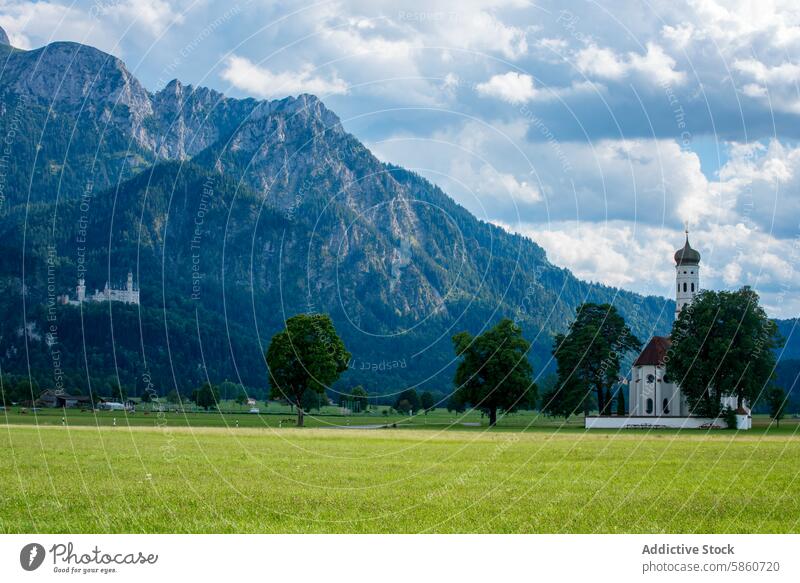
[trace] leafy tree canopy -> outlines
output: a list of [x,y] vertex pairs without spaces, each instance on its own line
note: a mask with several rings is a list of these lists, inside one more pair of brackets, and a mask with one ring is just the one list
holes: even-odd
[[552,414],[567,417],[585,405],[588,393],[594,390],[600,414],[609,414],[610,400],[608,396],[611,387],[618,381],[621,361],[626,353],[641,349],[641,342],[634,335],[614,306],[607,304],[583,303],[577,310],[576,318],[570,326],[566,334],[557,334],[554,340],[553,352],[558,366],[558,379],[556,388],[545,403],[546,410]]
[[707,290],[700,293],[680,313],[673,326],[667,369],[670,381],[676,382],[681,388],[694,414],[716,417],[720,412],[720,398],[734,395],[740,408],[745,399],[753,403],[772,378],[775,367],[774,349],[782,343],[775,322],[769,319],[760,304],[758,294],[747,286],[737,291],[717,291]]
[[523,337],[520,327],[509,319],[503,319],[497,325],[475,338],[467,332],[457,333],[452,339],[457,357],[461,357],[455,375],[454,382],[462,402],[468,402],[488,413],[491,427],[496,424],[498,409],[508,412],[515,410],[524,400],[528,399],[528,392],[537,390],[532,379],[533,368],[527,357],[531,346]]
[[266,355],[272,397],[284,399],[297,407],[297,426],[303,426],[303,412],[302,398],[307,389],[321,394],[346,371],[351,356],[340,339],[329,316],[324,314],[300,314],[287,319],[285,329],[277,333],[272,339]]

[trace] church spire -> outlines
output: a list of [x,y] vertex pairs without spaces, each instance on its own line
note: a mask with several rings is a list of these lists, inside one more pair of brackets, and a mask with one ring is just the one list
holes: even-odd
[[687,220],[685,223],[685,243],[683,247],[675,252],[674,257],[676,268],[676,318],[682,308],[693,300],[696,294],[700,292],[699,265],[701,256],[699,252],[692,248],[689,242],[689,224]]

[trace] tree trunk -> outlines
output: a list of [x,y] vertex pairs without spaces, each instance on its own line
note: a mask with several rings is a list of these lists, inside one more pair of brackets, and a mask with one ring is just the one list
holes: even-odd
[[497,409],[493,407],[489,409],[489,426],[493,428],[496,424],[497,420]]
[[303,427],[304,425],[304,411],[301,406],[297,406],[297,427]]
[[605,413],[605,404],[604,393],[602,385],[598,385],[597,390],[598,414],[603,416]]

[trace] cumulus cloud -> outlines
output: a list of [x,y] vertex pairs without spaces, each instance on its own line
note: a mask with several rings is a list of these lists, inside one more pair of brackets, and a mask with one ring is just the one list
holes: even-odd
[[611,49],[597,46],[592,44],[576,53],[576,66],[585,74],[611,80],[619,80],[632,74],[636,74],[657,84],[682,84],[686,79],[686,74],[675,69],[676,65],[676,60],[666,53],[662,47],[652,42],[648,42],[644,54],[630,52],[625,56],[621,56]]
[[498,98],[513,104],[522,103],[535,98],[537,92],[534,85],[532,76],[515,72],[507,72],[509,73],[494,75],[487,82],[479,83],[476,87],[477,92],[481,95]]
[[335,74],[328,78],[315,75],[313,69],[310,65],[306,65],[295,71],[273,72],[268,69],[257,65],[244,57],[230,56],[221,74],[223,78],[237,88],[250,94],[264,98],[282,97],[288,94],[312,93],[320,96],[347,93],[347,85],[344,81],[338,78]]
[[68,40],[91,45],[111,53],[119,55],[123,52],[120,47],[136,37],[142,31],[151,39],[159,36],[170,27],[185,22],[182,2],[168,2],[164,0],[119,0],[112,2],[86,2],[64,3],[47,1],[35,2],[3,2],[2,7],[3,13],[0,17],[0,24],[9,35],[12,45],[27,49],[36,48],[51,41]]
[[787,290],[795,290],[800,280],[800,196],[800,147],[792,148],[775,140],[765,143],[727,144],[728,159],[715,178],[702,173],[699,156],[670,140],[603,140],[593,143],[532,143],[525,140],[526,130],[524,122],[484,124],[467,121],[460,129],[435,133],[428,139],[379,144],[382,158],[415,168],[441,186],[480,218],[528,235],[543,246],[554,263],[571,269],[580,277],[649,294],[672,295],[672,254],[682,242],[683,221],[690,221],[692,244],[703,252],[704,285],[710,288],[732,288],[750,284],[762,293],[773,314],[796,315],[800,305]]

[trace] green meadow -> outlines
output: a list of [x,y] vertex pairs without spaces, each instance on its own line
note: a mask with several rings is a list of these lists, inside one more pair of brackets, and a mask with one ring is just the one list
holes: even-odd
[[[0,435],[0,532],[110,532],[419,533],[603,533],[642,532],[697,533],[721,532],[762,533],[800,531],[800,434],[795,419],[783,423],[780,431],[763,426],[749,433],[688,431],[586,432],[577,424],[562,429],[525,414],[501,420],[506,426],[495,429],[447,424],[454,415],[436,411],[425,420],[412,418],[413,425],[387,429],[279,428],[270,415],[229,415],[117,416],[117,426],[109,425],[110,414],[71,414],[67,426],[54,414],[22,415],[6,412]],[[340,417],[314,419],[319,426]],[[351,424],[369,424],[363,418],[352,417]]]

